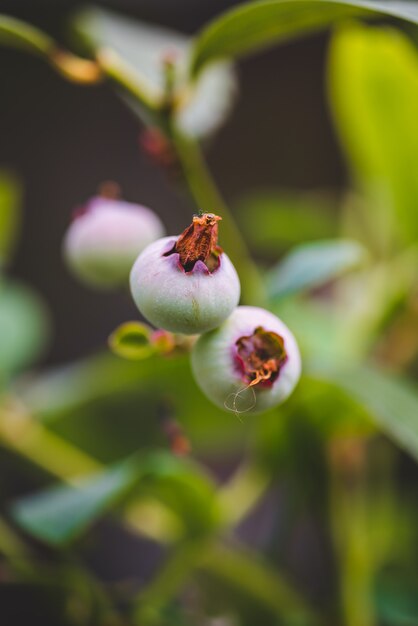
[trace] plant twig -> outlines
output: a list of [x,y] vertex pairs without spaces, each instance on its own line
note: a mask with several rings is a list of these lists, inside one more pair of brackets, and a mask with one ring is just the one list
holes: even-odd
[[240,276],[243,301],[256,305],[265,305],[266,298],[261,277],[256,266],[251,257],[245,242],[229,209],[216,186],[208,169],[204,158],[196,141],[181,134],[177,129],[171,132],[171,136],[181,163],[184,175],[191,193],[200,209],[207,212],[215,212],[220,214],[222,218],[222,224],[220,242],[235,265]]

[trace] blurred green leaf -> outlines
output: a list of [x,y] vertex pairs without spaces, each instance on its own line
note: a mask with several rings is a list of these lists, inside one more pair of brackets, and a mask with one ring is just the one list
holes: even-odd
[[31,52],[37,54],[48,55],[54,47],[54,43],[52,39],[35,27],[31,25],[12,17],[4,15],[0,15],[0,44],[4,44]]
[[418,100],[418,56],[412,43],[401,33],[390,28],[382,29],[354,25],[339,31],[333,38],[330,57],[329,72],[330,96],[337,128],[361,191],[366,195],[363,212],[369,240],[378,244],[379,248],[388,251],[401,241],[417,240],[418,234],[417,206],[418,202],[418,178],[414,166],[418,152],[417,104]]
[[169,53],[183,52],[186,38],[174,32],[137,21],[125,16],[119,15],[98,7],[89,7],[76,14],[73,23],[75,33],[87,49],[98,57],[106,72],[108,69],[114,79],[122,78],[121,82],[148,107],[152,109],[158,107],[164,97],[165,83],[164,56]]
[[173,416],[181,423],[195,451],[215,454],[218,458],[227,450],[240,450],[256,422],[249,422],[245,429],[241,428],[238,422],[216,407],[202,395],[191,375],[188,355],[163,357],[154,356],[142,361],[130,361],[118,358],[110,354],[103,354],[52,370],[22,382],[15,390],[30,409],[33,416],[42,421],[52,430],[95,457],[105,462],[116,461],[135,451],[140,446],[158,445],[164,443],[159,418],[162,404],[170,404]]
[[49,424],[67,414],[77,413],[84,406],[91,407],[95,401],[103,399],[107,403],[112,395],[124,394],[130,388],[143,385],[150,386],[152,380],[160,376],[165,379],[170,377],[182,364],[176,359],[162,359],[156,356],[146,362],[130,362],[126,360],[122,360],[108,353],[103,353],[92,357],[48,370],[29,381],[24,381],[18,389],[18,393],[25,401],[37,418]]
[[326,28],[337,20],[354,16],[388,15],[404,19],[418,24],[418,3],[414,1],[409,2],[393,0],[380,1],[356,0],[268,0],[266,1],[248,2],[243,5],[229,10],[206,26],[195,40],[191,63],[191,75],[196,76],[205,65],[219,58],[238,57],[250,52],[256,51],[278,42],[287,40]]
[[1,281],[0,288],[0,372],[13,373],[32,363],[40,354],[44,348],[48,335],[48,318],[46,310],[39,297],[26,287],[18,283]]
[[301,245],[295,248],[274,268],[270,272],[268,276],[268,290],[271,297],[277,299],[299,291],[315,288],[339,276],[345,272],[358,266],[368,257],[365,248],[356,241],[340,239],[340,240],[319,241]]
[[375,593],[375,597],[379,619],[384,626],[415,626],[418,619],[418,581],[416,577],[412,576],[408,576],[405,570],[397,571],[383,572],[378,576]]
[[297,340],[301,350],[303,358],[313,357],[326,359],[345,358],[350,355],[353,342],[344,335],[339,312],[335,308],[328,306],[326,302],[305,298],[292,297],[274,301],[270,309],[283,320],[291,329]]
[[20,223],[20,190],[17,181],[10,175],[4,172],[0,172],[0,268],[7,264],[14,247]]
[[305,364],[305,372],[310,376],[324,380],[336,386],[364,407],[379,427],[389,438],[411,454],[414,458],[418,460],[418,393],[414,388],[403,381],[372,368],[356,364],[346,366],[323,362],[312,361]]
[[337,217],[333,203],[327,195],[318,193],[307,193],[264,191],[247,195],[238,203],[238,207],[240,223],[248,241],[257,252],[277,255],[281,249],[306,241],[335,236],[337,231]]
[[[236,88],[235,78],[231,67],[225,63],[218,63],[203,73],[199,82],[192,86],[187,82],[187,71],[191,38],[183,34],[158,26],[141,22],[97,7],[91,7],[77,14],[73,22],[75,32],[87,48],[95,54],[104,71],[124,88],[129,95],[128,100],[126,94],[122,97],[146,124],[156,124],[155,113],[166,105],[166,97],[170,98],[175,120],[179,129],[189,136],[200,136],[208,134],[217,128],[227,116],[233,102]],[[173,61],[174,67],[168,78],[166,59]]]
[[80,485],[79,488],[61,485],[30,496],[25,497],[13,504],[11,509],[14,519],[26,530],[35,536],[45,541],[58,545],[74,538],[84,530],[91,523],[105,512],[117,504],[135,483],[137,478],[131,463],[123,463]]
[[207,476],[203,474],[195,464],[165,452],[151,452],[142,456],[138,455],[115,465],[95,476],[87,479],[77,486],[61,485],[17,500],[11,507],[11,513],[16,522],[28,532],[40,539],[53,545],[63,545],[75,539],[93,523],[107,512],[119,505],[133,493],[141,495],[141,491],[168,504],[171,509],[178,514],[185,527],[191,532],[199,533],[206,532],[214,525],[216,518],[213,487]]
[[218,524],[220,520],[220,514],[216,497],[214,483],[203,467],[192,460],[185,458],[176,457],[166,451],[158,453],[150,453],[150,463],[145,473],[139,496],[143,495],[147,499],[157,500],[170,509],[178,518],[179,524],[184,534],[188,534],[190,540],[212,531]]
[[109,337],[109,345],[112,351],[118,356],[131,360],[141,360],[150,356],[154,353],[154,349],[150,342],[151,328],[144,324],[139,322],[131,321],[133,322],[127,322],[119,326]]

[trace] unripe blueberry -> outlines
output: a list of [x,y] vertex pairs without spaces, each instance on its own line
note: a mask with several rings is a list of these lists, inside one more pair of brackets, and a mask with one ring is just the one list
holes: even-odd
[[158,216],[151,210],[145,207],[120,200],[98,196],[91,199],[69,226],[64,241],[64,255],[69,266],[76,276],[90,285],[102,288],[110,288],[128,283],[130,269],[138,254],[149,244],[164,235],[164,228]]
[[131,291],[135,302],[143,316],[154,325],[176,333],[191,334],[199,334],[215,328],[227,318],[238,304],[240,293],[240,283],[235,269],[228,257],[217,244],[218,222],[221,218],[208,213],[193,218],[192,224],[178,237],[166,237],[155,242],[149,246],[140,254],[131,271]]
[[220,327],[200,337],[194,346],[191,355],[192,369],[198,384],[207,397],[217,405],[235,412],[259,413],[282,403],[292,392],[299,379],[301,371],[301,358],[295,338],[285,324],[273,314],[259,307],[239,306]]

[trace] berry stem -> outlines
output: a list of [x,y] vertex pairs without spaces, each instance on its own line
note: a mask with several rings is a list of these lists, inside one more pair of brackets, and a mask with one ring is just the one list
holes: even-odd
[[[141,109],[140,119],[146,119],[148,125],[154,126],[159,124],[159,116],[158,112],[164,104],[161,98],[161,94],[153,86],[151,82],[144,76],[132,71],[114,51],[109,49],[101,49],[96,52],[96,58],[97,62],[106,76],[114,83],[124,89],[130,97],[129,102],[133,99],[134,105],[138,105]],[[137,113],[137,106],[133,108]]]
[[256,266],[251,257],[246,244],[227,205],[221,195],[208,169],[198,143],[193,139],[186,137],[177,130],[171,129],[171,137],[176,149],[190,191],[200,209],[206,212],[216,212],[222,216],[222,239],[221,244],[235,265],[241,280],[242,296],[243,302],[248,302],[262,306],[266,304],[266,296],[262,280]]

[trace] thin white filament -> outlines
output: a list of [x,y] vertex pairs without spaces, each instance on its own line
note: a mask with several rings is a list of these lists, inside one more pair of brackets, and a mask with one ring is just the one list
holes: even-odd
[[[230,411],[234,412],[235,416],[239,418],[241,422],[240,415],[250,411],[255,407],[257,402],[255,390],[253,385],[250,384],[240,389],[236,392],[229,394],[224,403],[225,408]],[[253,400],[252,404],[246,408],[241,410],[237,406],[237,401],[242,395],[245,392],[250,389],[251,389]],[[232,397],[232,403],[229,402]]]

